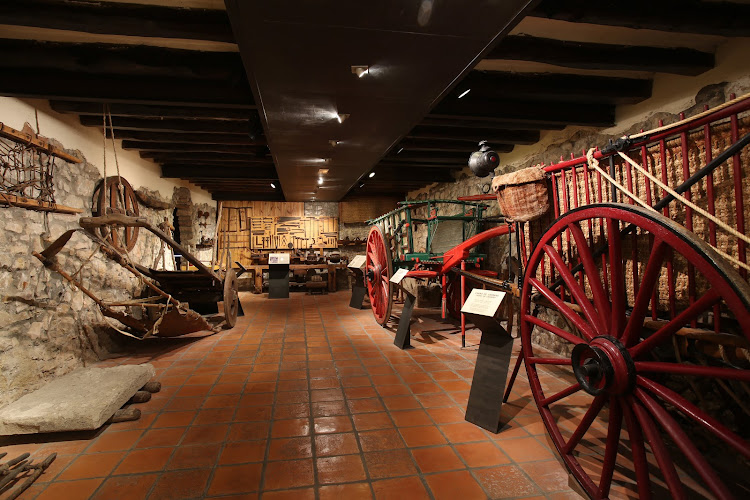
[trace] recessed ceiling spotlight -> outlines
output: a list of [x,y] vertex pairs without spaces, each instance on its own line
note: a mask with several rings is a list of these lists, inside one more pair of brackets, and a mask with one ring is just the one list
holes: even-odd
[[404,149],[402,146],[397,152],[396,154],[400,154]]
[[329,140],[330,145],[334,147],[335,147],[341,144],[342,141],[336,140]]
[[368,177],[371,178],[373,178],[375,176],[375,172],[371,172]]
[[350,115],[351,114],[346,114],[338,113],[337,115],[337,119],[339,123],[343,123]]
[[318,185],[322,185],[323,183],[323,178],[319,177],[318,180]]
[[323,168],[319,169],[319,175],[324,175],[328,173],[329,171],[330,170],[326,168]]
[[369,66],[365,65],[352,65],[351,68],[352,73],[355,74],[360,78],[369,73]]
[[277,186],[273,183],[270,183],[270,186],[275,189],[276,187]]
[[458,96],[459,99],[463,97],[469,93],[471,89],[468,89],[466,90]]

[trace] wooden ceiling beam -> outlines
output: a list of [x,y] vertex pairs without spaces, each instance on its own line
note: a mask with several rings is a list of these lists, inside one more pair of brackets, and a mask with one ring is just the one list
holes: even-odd
[[97,77],[118,75],[147,78],[175,78],[190,80],[225,82],[226,84],[247,86],[247,77],[239,54],[235,52],[204,52],[195,50],[175,49],[149,46],[90,43],[39,42],[26,40],[0,39],[0,52],[4,53],[0,63],[2,71],[31,70],[50,72],[68,72]]
[[251,164],[261,164],[273,166],[272,160],[265,155],[259,157],[254,154],[242,153],[229,153],[225,152],[221,153],[205,152],[177,152],[173,153],[167,152],[158,152],[142,151],[139,153],[141,158],[154,160],[158,163],[195,163],[211,165],[212,164],[240,163]]
[[143,152],[161,152],[166,153],[205,152],[248,154],[261,154],[265,155],[267,152],[267,146],[263,143],[251,145],[214,144],[204,143],[191,144],[187,143],[168,143],[146,142],[127,140],[123,140],[122,145],[123,149],[130,150],[139,150]]
[[[470,154],[476,150],[478,141],[456,141],[444,139],[407,138],[399,143],[393,150],[397,157],[409,151],[442,152],[453,152],[466,154],[467,159]],[[498,144],[493,148],[498,152],[510,152],[514,148],[513,144]],[[403,149],[401,153],[397,152]]]
[[244,191],[218,191],[212,192],[212,199],[216,201],[285,201],[283,194],[279,191],[275,191],[270,193],[250,192],[246,190]]
[[492,117],[468,117],[432,114],[427,114],[418,125],[441,127],[480,128],[494,129],[499,133],[510,131],[537,132],[537,130],[529,130],[533,129],[560,130],[566,126],[564,125],[541,120],[537,121],[526,121],[525,123],[509,120],[504,121],[496,119]]
[[[127,130],[157,132],[170,132],[174,133],[185,132],[199,132],[207,134],[236,134],[248,137],[251,132],[251,125],[249,121],[229,121],[197,119],[193,120],[187,119],[149,119],[118,117],[112,117],[112,123],[115,130]],[[84,115],[79,118],[84,126],[102,127],[102,117]]]
[[611,0],[593,2],[589,0],[544,0],[531,11],[530,16],[574,22],[681,33],[745,37],[750,36],[750,5],[728,2],[705,2],[697,0],[631,0],[624,6],[622,2]]
[[[136,118],[155,118],[164,119],[179,118],[229,120],[240,120],[257,119],[257,112],[253,109],[241,108],[237,109],[227,108],[146,105],[134,104],[117,104],[109,104],[108,111],[112,116]],[[65,101],[51,100],[50,104],[51,108],[58,113],[71,114],[101,116],[103,111],[103,103],[72,101]]]
[[0,95],[12,97],[33,98],[56,100],[68,100],[133,104],[188,106],[254,109],[252,94],[246,86],[236,86],[220,81],[198,81],[175,78],[140,78],[123,75],[112,75],[104,76],[86,75],[73,72],[57,72],[50,74],[40,69],[34,70],[2,71],[3,76],[0,80]]
[[102,2],[62,2],[54,0],[25,0],[21,2],[0,2],[0,18],[3,24],[102,34],[112,34],[133,36],[202,40],[235,43],[228,17],[224,10],[191,9],[146,5]]
[[375,169],[376,175],[372,178],[365,177],[362,182],[370,183],[374,181],[379,182],[389,182],[399,184],[403,183],[422,182],[451,182],[455,179],[451,175],[449,169],[430,169],[394,167],[384,167],[379,165]]
[[713,68],[715,63],[713,54],[692,49],[679,47],[671,48],[644,46],[628,46],[609,44],[589,43],[515,35],[506,37],[486,55],[484,59],[521,60],[579,69],[588,69],[618,71],[643,71],[695,76]]
[[475,96],[491,99],[541,99],[553,102],[600,102],[614,104],[633,104],[651,97],[653,80],[646,79],[543,73],[520,73],[485,71],[472,71],[453,91],[451,95],[455,98],[467,89]]
[[162,177],[169,178],[196,179],[206,178],[217,179],[240,180],[263,180],[274,181],[278,180],[278,176],[274,167],[253,166],[249,167],[236,167],[218,166],[207,163],[206,165],[172,164],[165,164],[161,166]]
[[394,161],[392,157],[386,157],[377,164],[375,168],[388,167],[394,167],[402,169],[407,169],[418,168],[435,170],[438,169],[460,169],[468,166],[468,156],[462,160],[450,160],[447,162],[439,162],[432,159],[406,159],[402,161]]
[[539,131],[525,130],[521,131],[490,129],[492,128],[456,128],[429,126],[417,126],[407,134],[407,139],[427,139],[444,141],[464,141],[472,144],[476,146],[480,140],[487,140],[491,145],[506,144],[524,144],[526,145],[536,143],[539,139],[540,135]]
[[405,163],[422,161],[426,162],[441,163],[459,162],[464,164],[468,162],[469,154],[463,152],[447,151],[411,151],[405,150],[398,154],[394,152],[383,158],[384,161]]
[[614,125],[614,106],[595,102],[583,103],[550,102],[542,100],[487,100],[480,97],[475,97],[470,94],[461,99],[452,99],[444,100],[433,109],[431,114],[462,118],[493,117],[525,124],[537,124],[542,120],[553,124],[606,127]]
[[178,143],[199,144],[203,143],[208,144],[265,145],[266,141],[262,138],[254,140],[247,135],[241,134],[224,134],[212,133],[208,134],[184,132],[161,132],[149,131],[127,130],[119,129],[114,132],[117,139],[138,141],[143,143],[148,142],[161,142]]

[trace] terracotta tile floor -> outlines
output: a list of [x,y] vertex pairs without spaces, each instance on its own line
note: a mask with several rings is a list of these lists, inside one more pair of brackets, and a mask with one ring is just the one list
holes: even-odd
[[103,365],[152,362],[164,387],[150,402],[138,405],[144,414],[139,421],[109,425],[97,432],[55,436],[56,442],[42,443],[38,437],[6,448],[2,451],[31,451],[38,457],[57,450],[58,459],[22,499],[156,499],[225,498],[364,499],[581,498],[568,487],[568,475],[554,457],[528,390],[523,371],[504,413],[507,424],[497,436],[463,421],[479,338],[478,331],[467,334],[468,348],[462,350],[455,326],[434,320],[436,314],[421,315],[413,328],[415,348],[404,352],[392,345],[394,333],[375,324],[369,309],[360,311],[348,308],[349,293],[344,292],[323,296],[292,295],[288,300],[268,300],[263,296],[242,294],[245,314],[235,328],[213,335],[187,339],[156,339],[135,345],[129,355],[106,361]]

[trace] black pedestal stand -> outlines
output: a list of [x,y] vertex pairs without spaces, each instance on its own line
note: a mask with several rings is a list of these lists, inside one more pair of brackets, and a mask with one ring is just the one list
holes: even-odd
[[269,299],[288,298],[289,296],[289,264],[269,264]]
[[367,291],[364,280],[364,271],[360,268],[348,268],[350,272],[354,275],[354,282],[352,288],[352,293],[349,305],[349,307],[357,309],[363,309],[363,301]]
[[401,287],[404,293],[404,303],[396,334],[394,340],[394,344],[401,349],[411,348],[410,339],[410,329],[411,319],[416,297],[404,288]]
[[480,343],[465,417],[466,421],[470,422],[493,433],[498,433],[500,425],[500,412],[503,401],[503,394],[512,353],[513,339],[495,318],[466,313],[467,319],[482,331]]

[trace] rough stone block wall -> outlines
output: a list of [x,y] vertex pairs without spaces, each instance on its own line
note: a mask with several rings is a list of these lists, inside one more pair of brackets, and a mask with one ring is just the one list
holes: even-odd
[[[47,269],[32,255],[32,251],[40,252],[66,230],[78,228],[79,216],[38,212],[15,207],[0,206],[0,288],[2,295],[0,305],[0,406],[10,403],[54,378],[107,356],[111,352],[134,342],[113,330],[91,300],[65,281],[60,275]],[[86,286],[105,300],[130,298],[139,288],[139,280],[118,265],[104,258],[90,239],[83,234],[77,232],[57,256],[59,265],[70,274],[79,273]],[[58,161],[54,179],[56,202],[83,210],[82,216],[90,216],[95,185],[101,180],[99,170],[76,151],[67,151],[84,161],[76,165]],[[133,260],[147,266],[152,266],[159,249],[158,239],[142,229],[136,247],[130,253]],[[140,214],[156,225],[166,217],[171,221],[171,210],[156,210],[140,205]],[[119,329],[123,326],[113,322]]]

